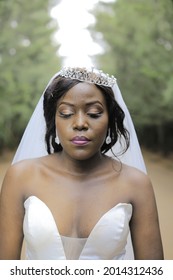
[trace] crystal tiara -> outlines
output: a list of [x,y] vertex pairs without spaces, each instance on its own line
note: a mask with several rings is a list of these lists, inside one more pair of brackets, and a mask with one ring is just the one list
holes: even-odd
[[108,87],[112,87],[116,82],[116,78],[113,76],[109,76],[109,74],[102,73],[104,72],[93,67],[90,69],[86,68],[74,67],[65,67],[59,72],[59,76],[71,79],[76,79],[85,82],[101,85]]

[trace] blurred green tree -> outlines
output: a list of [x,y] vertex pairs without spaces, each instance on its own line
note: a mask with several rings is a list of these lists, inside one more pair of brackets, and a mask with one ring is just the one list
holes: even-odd
[[23,132],[25,126],[48,80],[52,74],[56,72],[60,64],[60,60],[56,54],[58,46],[53,38],[54,34],[57,29],[57,24],[50,16],[50,2],[48,1],[37,0],[33,1],[21,0],[12,1],[8,0],[1,0],[0,3],[0,86],[0,151],[5,147],[15,147],[19,140]]
[[[172,75],[173,71],[173,12],[172,1],[152,0],[118,0],[111,3],[106,3],[98,4],[94,12],[96,19],[96,24],[92,28],[92,32],[95,39],[103,37],[105,49],[105,53],[97,58],[99,64],[105,71],[113,73],[117,76],[124,98],[130,110],[135,123],[138,129],[139,135],[142,135],[141,140],[152,146],[157,146],[163,149],[168,148],[166,142],[169,134],[172,140],[168,143],[173,143],[173,81]],[[173,144],[171,145],[170,149],[173,149]]]

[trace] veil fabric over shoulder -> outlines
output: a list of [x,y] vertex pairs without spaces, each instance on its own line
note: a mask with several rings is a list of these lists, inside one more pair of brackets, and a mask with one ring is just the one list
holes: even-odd
[[[48,84],[41,97],[36,107],[26,128],[13,160],[12,164],[13,164],[22,160],[27,159],[41,157],[47,155],[45,140],[45,134],[46,126],[43,111],[43,96],[45,91],[54,79],[58,76],[60,72],[57,72],[51,79]],[[124,112],[125,116],[124,124],[126,128],[130,134],[130,145],[128,149],[124,154],[119,157],[122,162],[129,165],[134,167],[146,173],[146,170],[143,158],[134,127],[132,120],[126,105],[123,99],[117,83],[115,83],[112,87],[114,94],[115,99]],[[126,249],[127,253],[125,259],[134,259],[133,250],[131,242],[131,238],[129,234],[129,236]],[[120,141],[112,147],[113,152],[115,155],[119,154],[122,148]],[[112,152],[110,151],[106,153],[110,156],[112,156]]]

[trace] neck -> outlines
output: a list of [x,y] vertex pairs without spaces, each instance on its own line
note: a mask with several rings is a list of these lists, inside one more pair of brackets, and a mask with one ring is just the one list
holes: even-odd
[[100,153],[95,154],[95,155],[88,159],[84,160],[76,160],[70,157],[64,153],[62,152],[60,155],[61,164],[67,172],[71,174],[76,176],[80,176],[89,175],[90,172],[95,172],[98,170],[100,170],[100,167],[103,163],[106,157]]

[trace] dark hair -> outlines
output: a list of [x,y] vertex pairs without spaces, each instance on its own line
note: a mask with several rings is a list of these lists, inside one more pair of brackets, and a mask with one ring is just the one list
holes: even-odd
[[[63,149],[61,145],[56,143],[55,140],[56,135],[55,120],[57,101],[64,95],[73,87],[82,81],[57,76],[52,82],[45,91],[43,105],[45,121],[46,121],[46,132],[45,139],[48,153],[50,154],[54,152],[59,152]],[[109,119],[108,127],[111,139],[111,143],[107,144],[105,141],[100,149],[103,154],[112,148],[119,138],[122,145],[122,138],[125,145],[122,149],[122,154],[128,149],[129,145],[129,133],[125,127],[123,123],[125,115],[123,111],[114,98],[114,94],[111,88],[104,86],[100,85],[96,85],[101,91],[105,98],[108,111]]]

